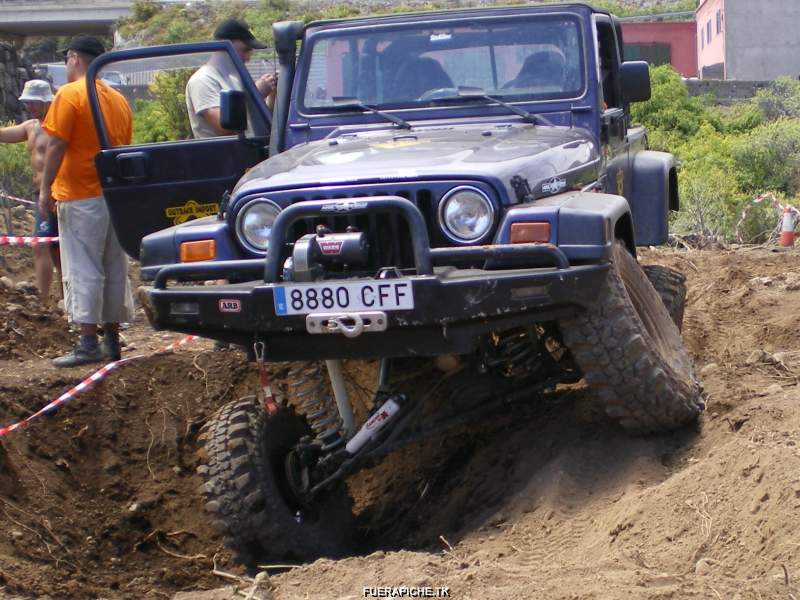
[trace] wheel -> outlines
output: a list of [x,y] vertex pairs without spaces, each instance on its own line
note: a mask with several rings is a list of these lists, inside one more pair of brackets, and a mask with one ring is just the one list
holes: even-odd
[[614,247],[606,288],[593,308],[559,323],[564,339],[590,388],[594,390],[607,415],[629,430],[642,433],[669,431],[694,420],[703,408],[702,391],[678,331],[659,296],[632,255],[619,241]]
[[310,561],[320,557],[338,557],[352,550],[355,531],[350,499],[343,482],[316,496],[313,506],[301,503],[292,491],[287,475],[287,456],[296,443],[311,432],[305,420],[291,409],[284,409],[270,418],[254,396],[226,404],[212,417],[203,432],[205,460],[198,470],[205,482],[202,488],[207,501],[206,507],[214,516],[214,526],[223,533],[225,543],[233,551],[235,560],[251,568],[265,560],[280,561]]
[[649,265],[641,267],[660,297],[674,323],[681,331],[684,314],[686,295],[686,277],[678,271],[667,267],[656,265]]

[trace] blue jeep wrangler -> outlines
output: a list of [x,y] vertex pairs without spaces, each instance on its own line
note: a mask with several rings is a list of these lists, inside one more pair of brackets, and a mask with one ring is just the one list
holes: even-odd
[[[205,427],[204,489],[209,508],[238,559],[251,566],[266,557],[302,560],[348,552],[355,537],[345,478],[426,434],[492,414],[514,399],[532,401],[543,390],[583,378],[602,410],[624,428],[638,432],[664,432],[693,421],[703,407],[702,392],[679,333],[686,287],[679,273],[637,264],[636,246],[664,244],[668,234],[668,211],[678,208],[676,168],[672,155],[646,150],[646,131],[630,122],[630,103],[650,98],[648,64],[621,61],[622,31],[615,17],[580,3],[431,12],[310,23],[282,22],[274,26],[280,78],[274,114],[267,110],[244,66],[227,41],[119,51],[95,60],[90,77],[124,63],[181,57],[181,68],[194,68],[211,54],[227,59],[245,83],[221,97],[222,125],[239,135],[122,147],[110,147],[96,99],[94,109],[103,151],[96,158],[115,229],[126,251],[141,262],[143,279],[152,283],[142,296],[155,328],[195,334],[247,347],[251,357],[269,363],[292,360],[274,397],[268,388],[221,408]],[[379,360],[369,414],[357,420],[340,361],[351,358]],[[398,383],[421,364],[440,371],[445,383],[421,394],[401,393]]]

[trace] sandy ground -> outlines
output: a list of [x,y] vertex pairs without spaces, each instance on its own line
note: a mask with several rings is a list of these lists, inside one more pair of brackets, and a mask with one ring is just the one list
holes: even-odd
[[[667,436],[632,437],[586,416],[586,396],[579,386],[550,394],[537,404],[520,406],[492,420],[406,450],[350,482],[365,540],[360,556],[270,572],[251,598],[294,599],[365,598],[364,588],[390,586],[444,587],[457,599],[706,598],[733,599],[800,598],[800,522],[797,517],[800,506],[800,346],[797,329],[800,294],[800,252],[740,251],[645,251],[642,262],[676,266],[688,276],[689,300],[683,332],[708,394],[708,409],[697,425]],[[238,351],[214,353],[205,339],[171,355],[149,357],[120,368],[107,381],[48,416],[0,440],[0,598],[174,598],[178,600],[246,597],[249,585],[204,514],[196,472],[198,429],[220,404],[253,391],[255,372]],[[0,423],[9,424],[33,412],[91,373],[91,369],[55,370],[48,359],[71,345],[66,321],[57,311],[40,305],[31,288],[0,290]],[[126,356],[151,352],[177,338],[175,334],[152,332],[140,314],[127,336]],[[16,282],[31,276],[25,249],[4,249],[6,275]],[[236,582],[211,574],[215,561],[218,569],[241,578]]]

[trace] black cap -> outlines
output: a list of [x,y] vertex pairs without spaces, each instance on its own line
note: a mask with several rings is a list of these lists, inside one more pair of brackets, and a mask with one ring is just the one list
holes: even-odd
[[249,29],[246,23],[240,20],[234,18],[230,18],[223,21],[218,25],[214,32],[214,38],[220,40],[239,40],[243,42],[251,49],[265,49],[267,46],[257,41]]
[[96,37],[84,34],[80,34],[75,36],[63,50],[60,50],[60,53],[65,55],[70,50],[82,53],[94,57],[99,56],[105,52],[104,44]]

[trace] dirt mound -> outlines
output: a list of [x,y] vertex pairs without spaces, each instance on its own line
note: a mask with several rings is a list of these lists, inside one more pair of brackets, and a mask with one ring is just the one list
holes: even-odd
[[[736,252],[645,252],[644,261],[678,267],[688,276],[689,297],[684,332],[708,394],[708,410],[698,425],[669,436],[632,438],[588,418],[581,386],[565,387],[449,437],[435,437],[392,456],[386,463],[351,479],[365,540],[364,555],[336,562],[326,560],[272,576],[273,599],[363,598],[363,586],[447,586],[454,598],[784,598],[798,597],[800,474],[800,349],[794,329],[800,294],[800,253]],[[2,439],[0,458],[0,524],[8,534],[0,540],[0,584],[9,592],[41,598],[164,598],[180,590],[201,590],[226,583],[210,574],[215,554],[219,569],[240,574],[203,512],[195,468],[198,428],[220,404],[251,392],[256,375],[239,352],[213,353],[203,340],[174,355],[147,358],[122,368],[101,386],[27,428]],[[46,360],[32,358],[24,362],[0,360],[0,418],[5,424],[28,414],[86,375],[82,370],[55,371]],[[154,350],[176,337],[136,325],[127,354]]]
[[18,288],[4,288],[0,287],[0,341],[0,360],[41,358],[45,356],[53,357],[63,353],[69,349],[72,340],[68,330],[68,324],[61,311],[51,306],[42,305],[35,288],[31,286],[22,286]]
[[[30,246],[0,246],[0,275],[8,276],[14,282],[27,281],[34,282],[34,270],[32,253]],[[20,236],[30,236],[33,229],[34,219],[33,207],[21,206],[11,207],[10,214],[6,212],[0,216],[0,234],[6,234]],[[11,224],[8,228],[9,219]]]

